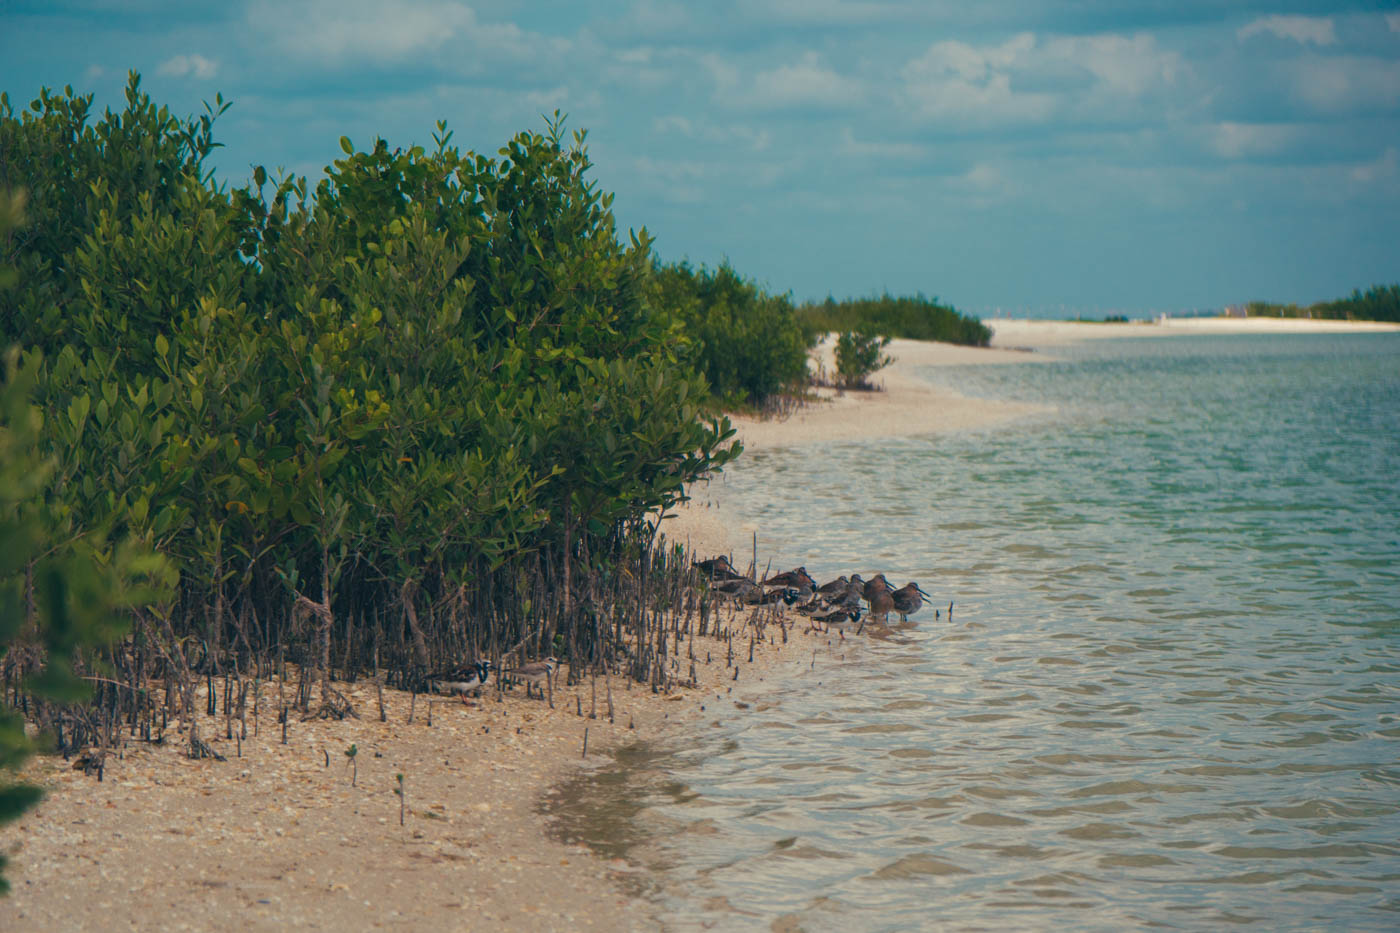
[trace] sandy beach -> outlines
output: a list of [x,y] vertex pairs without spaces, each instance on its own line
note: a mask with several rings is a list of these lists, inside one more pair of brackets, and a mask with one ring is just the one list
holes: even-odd
[[[621,678],[556,688],[553,707],[520,691],[464,703],[385,691],[386,721],[381,723],[374,683],[341,684],[361,718],[337,722],[290,720],[284,745],[275,680],[260,683],[260,713],[241,742],[226,737],[222,715],[197,721],[199,733],[226,761],[189,760],[187,733],[172,722],[162,745],[129,741],[108,759],[101,782],[57,758],[36,758],[23,773],[49,790],[37,810],[0,830],[12,895],[0,901],[0,930],[475,929],[502,924],[525,930],[621,930],[653,928],[654,920],[622,882],[632,867],[556,841],[546,793],[573,773],[609,763],[607,750],[696,728],[700,717],[726,716],[795,672],[828,664],[837,648],[799,623],[783,630],[769,624],[748,661],[748,629],[740,627],[732,666],[722,641],[700,636],[675,648],[696,653],[699,686],[659,695]],[[748,450],[971,429],[1034,415],[1037,407],[958,397],[919,378],[924,367],[1031,362],[1051,356],[1038,351],[1081,339],[1185,333],[1348,332],[1396,327],[1256,319],[1243,321],[1180,320],[1165,325],[992,321],[997,336],[989,350],[895,340],[888,349],[897,362],[876,376],[883,392],[831,394],[780,421],[735,420]],[[702,555],[735,551],[747,556],[754,528],[726,509],[726,492],[741,476],[720,477],[692,491],[693,501],[664,523],[667,535]]]
[[1167,318],[1162,321],[1114,323],[1012,319],[988,319],[983,322],[994,330],[993,347],[1042,348],[1095,339],[1219,335],[1270,334],[1339,334],[1393,332],[1400,331],[1400,324],[1287,318],[1228,318],[1224,317],[1190,318]]
[[[520,691],[463,702],[384,690],[387,723],[379,721],[376,687],[369,681],[336,685],[354,704],[359,720],[303,722],[293,710],[283,745],[276,682],[262,681],[260,715],[248,721],[248,739],[227,739],[222,715],[196,718],[200,737],[227,760],[189,759],[186,727],[172,722],[162,745],[128,741],[108,759],[101,782],[55,757],[32,760],[22,775],[48,790],[37,809],[0,831],[0,851],[9,857],[10,897],[0,899],[0,929],[33,931],[178,930],[467,930],[502,925],[521,930],[641,930],[655,927],[646,903],[627,893],[630,864],[598,858],[586,847],[556,841],[568,828],[551,825],[548,791],[580,770],[610,765],[606,751],[694,727],[698,717],[751,702],[800,661],[818,668],[830,650],[820,635],[768,625],[749,652],[750,627],[734,619],[734,665],[728,664],[727,642],[708,635],[684,643],[696,653],[697,686],[659,694],[619,676],[611,678],[611,718],[605,680],[555,688],[553,707]],[[401,821],[397,775],[403,775],[403,825]]]

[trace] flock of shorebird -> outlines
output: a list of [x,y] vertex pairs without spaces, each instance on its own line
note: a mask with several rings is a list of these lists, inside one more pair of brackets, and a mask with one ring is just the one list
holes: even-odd
[[[802,566],[758,581],[736,570],[723,556],[694,563],[713,591],[741,605],[771,605],[783,603],[827,630],[836,630],[844,640],[844,627],[858,623],[857,635],[868,621],[887,625],[889,613],[896,613],[901,623],[932,599],[914,581],[895,589],[880,572],[867,581],[856,573],[818,585]],[[480,659],[463,666],[430,674],[423,679],[427,691],[460,695],[465,704],[466,695],[486,687],[494,666],[490,660]],[[499,670],[501,677],[524,681],[527,685],[540,687],[542,696],[560,662],[551,655],[545,659]]]
[[820,585],[801,567],[768,577],[759,583],[736,570],[727,558],[721,557],[696,562],[695,566],[709,579],[712,590],[733,599],[737,604],[758,605],[784,603],[817,623],[840,632],[846,625],[858,623],[863,629],[862,611],[870,622],[887,624],[890,612],[898,614],[900,623],[918,611],[930,597],[915,581],[898,588],[893,587],[881,572],[866,581],[857,573],[849,577],[844,575]]

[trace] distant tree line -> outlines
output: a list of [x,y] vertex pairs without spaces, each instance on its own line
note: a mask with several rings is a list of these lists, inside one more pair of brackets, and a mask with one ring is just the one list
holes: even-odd
[[1348,297],[1303,306],[1254,301],[1246,305],[1249,316],[1330,319],[1390,322],[1400,322],[1400,284],[1374,285],[1364,292],[1356,290]]
[[819,303],[809,303],[797,309],[797,319],[808,334],[853,332],[909,339],[946,342],[971,346],[989,346],[992,331],[979,320],[922,295],[894,297],[886,293],[878,297],[838,300],[830,297]]

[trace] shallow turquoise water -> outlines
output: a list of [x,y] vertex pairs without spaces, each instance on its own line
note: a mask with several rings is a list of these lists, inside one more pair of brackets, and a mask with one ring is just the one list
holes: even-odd
[[[745,457],[733,484],[734,508],[756,517],[775,567],[804,562],[820,579],[850,570],[921,582],[953,620],[916,616],[917,625],[791,685],[775,708],[727,718],[688,748],[667,751],[627,792],[644,805],[638,824],[655,829],[649,863],[666,867],[658,898],[672,928],[765,929],[785,915],[808,930],[1216,928],[1234,923],[1266,929],[1394,929],[1400,926],[1400,336],[1282,336],[1104,340],[1055,350],[1059,362],[938,369],[928,378],[968,395],[1050,403],[1055,412],[983,432],[771,451]],[[803,491],[801,506],[763,493],[776,488]]]

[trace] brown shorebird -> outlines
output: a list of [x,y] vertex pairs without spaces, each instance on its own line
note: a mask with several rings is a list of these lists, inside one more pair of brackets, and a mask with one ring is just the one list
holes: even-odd
[[806,571],[804,566],[765,579],[761,584],[766,587],[775,586],[789,587],[800,590],[806,588],[810,589],[815,586],[815,582]]
[[840,608],[811,616],[813,621],[822,623],[828,631],[834,626],[839,634],[844,641],[844,634],[843,627],[847,624],[859,621],[861,610],[857,608],[853,610]]
[[893,588],[886,579],[883,573],[878,573],[868,581],[864,581],[862,596],[867,602],[871,601],[874,594],[880,591],[889,592],[893,590]]
[[695,567],[713,581],[725,581],[746,578],[735,569],[727,558],[721,555],[715,558],[695,562]]
[[823,584],[816,588],[816,592],[824,595],[828,595],[843,592],[849,583],[849,579],[845,575],[841,575],[836,579]]
[[895,609],[893,598],[889,590],[877,586],[868,598],[869,608],[869,618],[871,622],[878,620],[882,623],[887,623],[889,613]]
[[738,577],[733,579],[720,582],[713,587],[714,591],[729,597],[737,603],[757,604],[764,598],[764,591],[760,586],[746,577]]
[[[536,686],[549,685],[553,672],[557,669],[559,662],[554,656],[548,656],[540,661],[527,663],[503,672],[508,676],[518,678]],[[544,695],[542,687],[540,695]],[[529,690],[527,685],[527,695]]]
[[916,582],[911,581],[905,586],[893,591],[890,595],[893,601],[893,608],[899,614],[900,622],[905,622],[908,615],[915,613],[921,608],[923,602],[930,599]]

